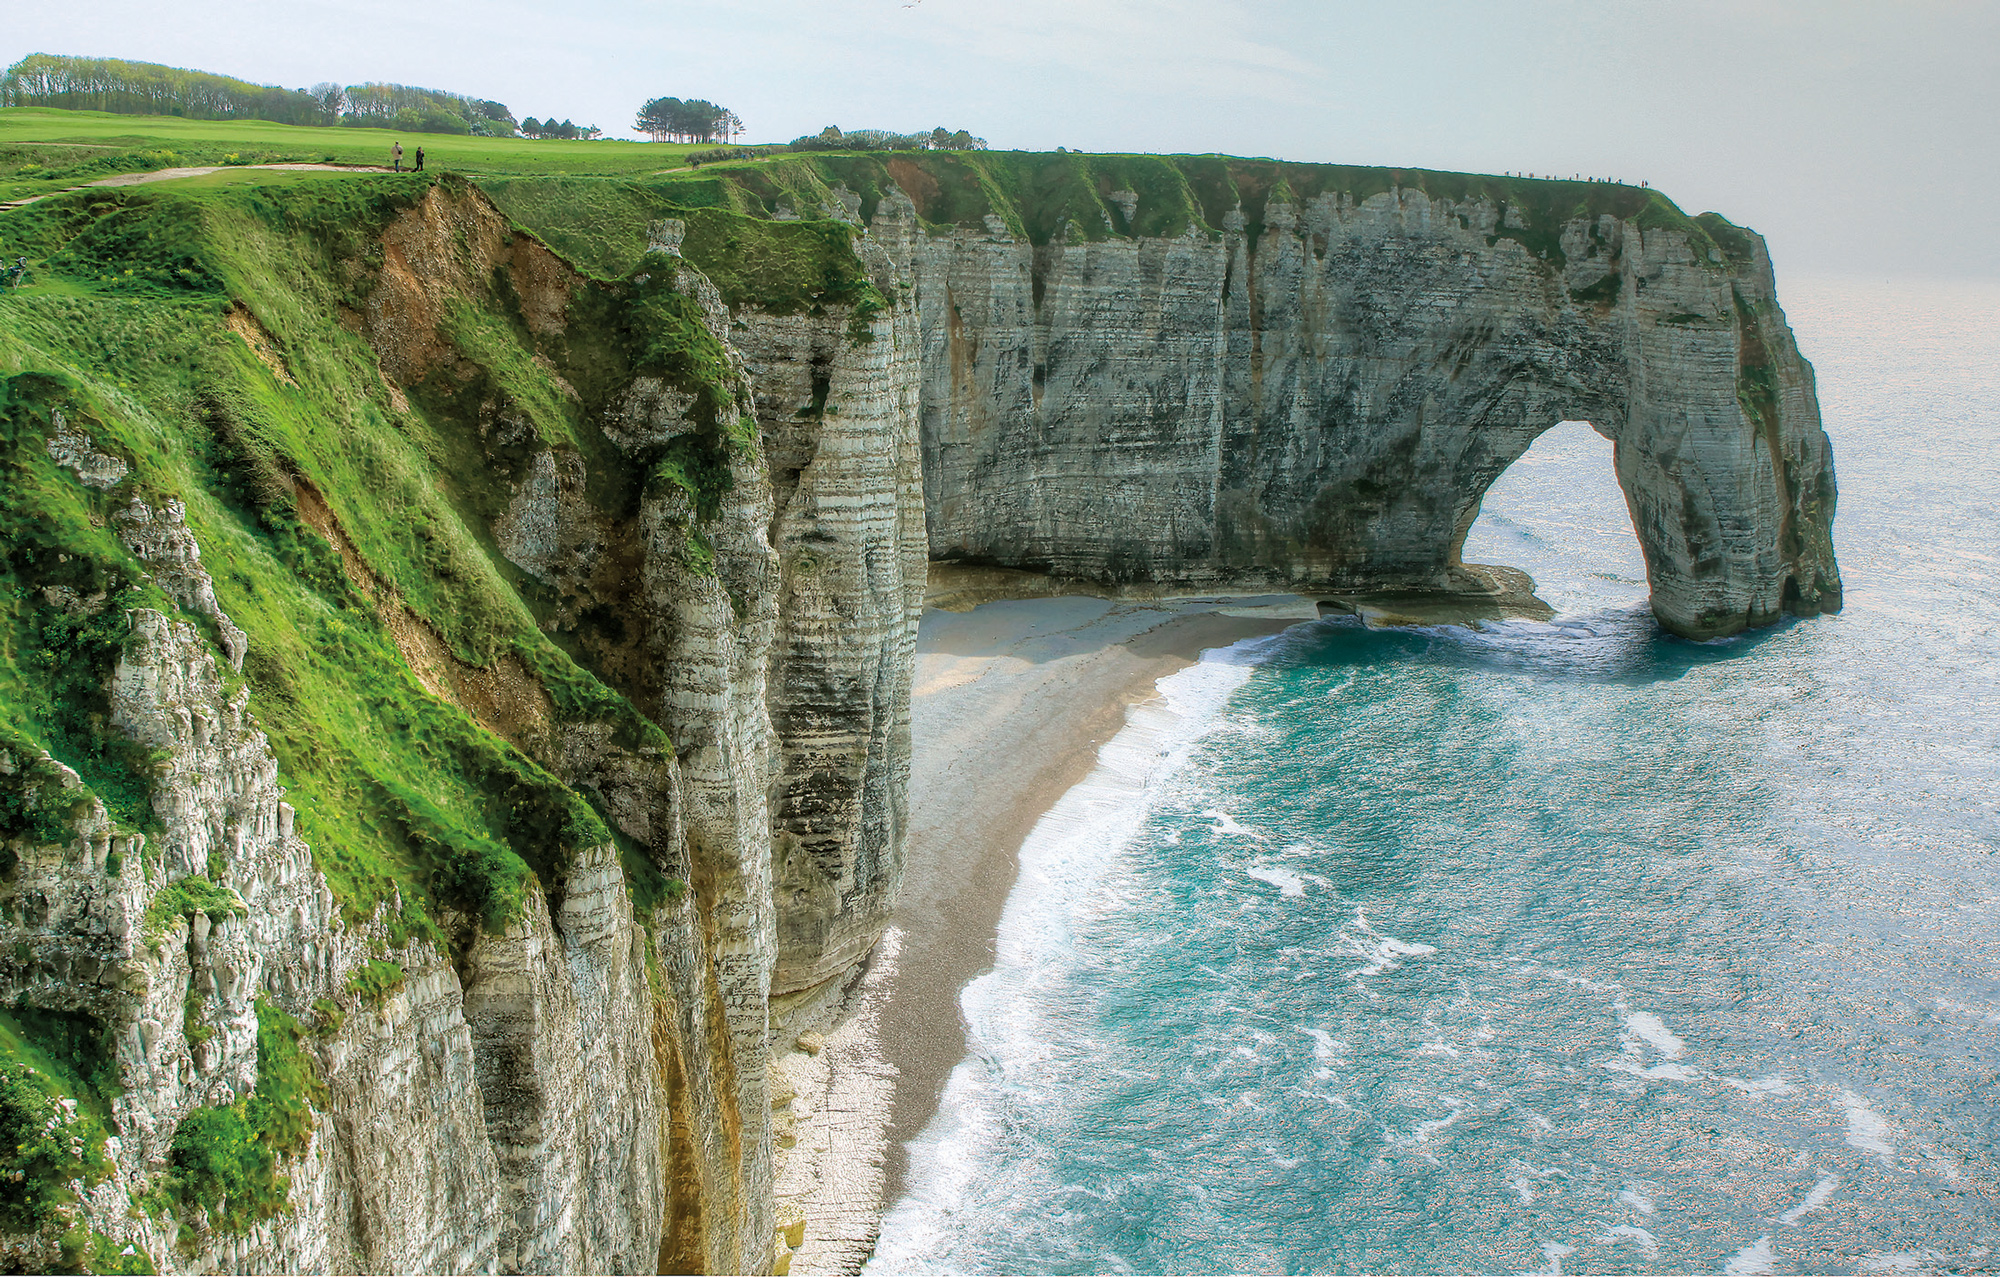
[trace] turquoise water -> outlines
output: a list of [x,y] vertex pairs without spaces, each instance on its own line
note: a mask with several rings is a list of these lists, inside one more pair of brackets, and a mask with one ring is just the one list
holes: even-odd
[[1466,557],[1526,568],[1560,612],[1554,623],[1379,632],[1329,620],[1233,650],[1172,678],[1029,842],[992,971],[964,992],[975,1045],[913,1157],[909,1194],[885,1220],[876,1271],[1950,1272],[2000,1269],[2000,467],[2000,287],[1807,282],[1786,290],[1801,348],[1815,361],[1842,489],[1835,539],[1848,590],[1846,612],[1712,645],[1663,637],[1646,611],[1642,568],[1602,441],[1580,424],[1552,430],[1490,494]]

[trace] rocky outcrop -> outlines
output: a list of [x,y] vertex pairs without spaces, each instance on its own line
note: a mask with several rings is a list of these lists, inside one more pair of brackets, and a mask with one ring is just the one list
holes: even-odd
[[1663,626],[1699,638],[1839,607],[1840,586],[1829,539],[1836,489],[1810,373],[1783,322],[1763,241],[1722,222],[1649,225],[1645,216],[1577,215],[1540,239],[1505,200],[1396,188],[1369,195],[1271,193],[1253,227],[1239,205],[1214,233],[1195,222],[1173,238],[1056,234],[1038,245],[994,216],[983,229],[919,227],[911,200],[884,197],[869,228],[914,282],[923,351],[923,472],[931,556],[1115,582],[1286,587],[1303,592],[1387,589],[1480,590],[1462,571],[1458,553],[1488,485],[1546,428],[1584,419],[1612,441]]

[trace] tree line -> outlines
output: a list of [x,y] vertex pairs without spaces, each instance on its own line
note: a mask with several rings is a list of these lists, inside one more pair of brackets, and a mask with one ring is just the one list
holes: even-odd
[[602,134],[596,127],[530,120],[517,122],[506,104],[443,91],[383,82],[343,85],[328,80],[305,90],[259,85],[230,77],[158,64],[36,53],[22,59],[0,76],[0,106],[40,106],[130,114],[168,115],[196,119],[259,119],[283,124],[380,128],[474,136],[594,138]]
[[539,121],[534,117],[529,117],[519,123],[521,136],[538,139],[594,140],[602,136],[602,130],[594,126],[577,126],[567,119],[558,122],[553,119]]
[[905,134],[885,130],[865,129],[844,132],[836,126],[829,125],[818,134],[800,137],[789,144],[788,149],[800,151],[833,150],[988,150],[988,142],[963,130],[948,130],[941,126],[930,131]]
[[701,99],[685,100],[674,97],[660,97],[648,101],[640,108],[633,127],[657,142],[721,142],[727,144],[744,131],[743,121],[731,110]]

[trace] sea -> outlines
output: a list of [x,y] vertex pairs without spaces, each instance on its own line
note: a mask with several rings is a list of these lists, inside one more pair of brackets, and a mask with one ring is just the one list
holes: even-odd
[[1031,836],[1001,925],[996,966],[962,992],[972,1047],[913,1152],[906,1196],[887,1212],[870,1272],[1955,1273],[2000,1271],[2000,283],[1789,280],[1782,294],[1801,349],[1814,364],[1841,488],[1835,534],[1846,610],[1705,644],[1664,635],[1648,612],[1643,566],[1604,440],[1580,422],[1554,427],[1494,485],[1464,555],[1528,570],[1557,617],[1468,628],[1374,629],[1332,618],[1214,653],[1162,684]]

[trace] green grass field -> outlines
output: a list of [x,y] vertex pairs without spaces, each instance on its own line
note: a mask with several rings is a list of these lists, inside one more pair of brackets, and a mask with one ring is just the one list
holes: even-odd
[[470,137],[337,127],[304,127],[257,121],[218,121],[23,107],[0,109],[0,203],[116,175],[174,166],[292,162],[387,165],[392,143],[402,141],[407,165],[419,145],[425,147],[429,169],[511,176],[552,175],[635,176],[680,166],[688,152],[711,149],[704,145],[618,141],[548,141]]

